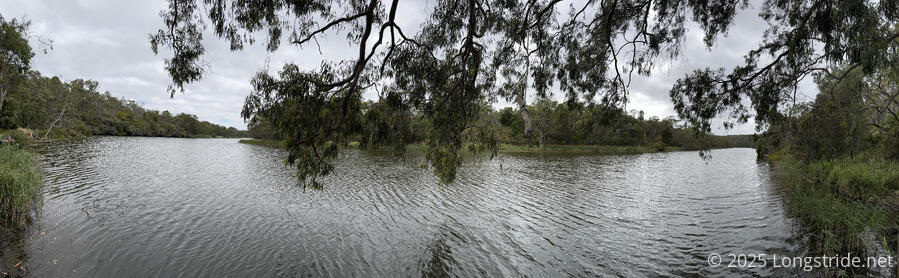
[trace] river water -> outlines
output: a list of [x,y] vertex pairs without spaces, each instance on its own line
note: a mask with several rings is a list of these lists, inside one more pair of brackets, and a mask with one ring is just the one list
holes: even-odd
[[29,273],[36,277],[158,277],[337,276],[341,277],[476,276],[548,277],[569,276],[751,276],[784,274],[789,269],[709,267],[707,257],[719,252],[727,266],[729,253],[793,255],[802,252],[803,243],[793,222],[785,213],[781,196],[772,184],[767,165],[756,162],[754,149],[713,150],[711,160],[702,160],[695,151],[611,156],[511,155],[465,164],[454,184],[441,185],[428,170],[416,167],[424,158],[415,152],[399,157],[357,150],[342,151],[334,174],[324,179],[322,190],[303,189],[296,181],[294,168],[283,165],[284,153],[279,149],[241,144],[233,139],[188,139],[117,137],[96,137],[55,143],[40,148],[46,179],[42,202],[26,240]]

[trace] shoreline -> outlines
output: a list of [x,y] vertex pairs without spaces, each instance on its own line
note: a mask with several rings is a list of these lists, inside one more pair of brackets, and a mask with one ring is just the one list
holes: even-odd
[[[535,145],[503,144],[499,144],[498,153],[511,154],[588,154],[601,155],[634,154],[684,151],[699,151],[699,149],[686,148],[670,146],[666,146],[661,150],[648,146],[624,146],[602,145],[546,145],[542,148]],[[242,139],[237,142],[244,144],[278,148],[283,148],[283,141],[263,139]],[[423,150],[427,147],[420,143],[406,145],[406,150]],[[346,148],[353,149],[360,149],[360,142],[350,142]],[[708,150],[716,149],[739,148],[744,147],[713,147]],[[385,148],[376,148],[375,150],[387,149]]]
[[32,221],[32,213],[36,205],[40,205],[38,200],[42,194],[43,183],[43,170],[38,159],[38,155],[26,147],[21,147],[5,143],[0,146],[0,156],[5,157],[0,163],[0,274],[16,277],[26,274],[25,262],[26,257],[25,250],[25,235]]
[[[869,156],[806,162],[797,159],[788,153],[776,153],[768,156],[767,160],[772,171],[773,181],[783,195],[788,214],[796,219],[804,234],[808,235],[808,242],[803,243],[809,247],[812,254],[823,254],[827,255],[851,253],[872,257],[896,257],[899,244],[899,191],[890,192],[890,183],[895,176],[899,181],[899,164]],[[869,268],[864,271],[869,275],[892,277],[899,271],[899,265],[892,268]]]

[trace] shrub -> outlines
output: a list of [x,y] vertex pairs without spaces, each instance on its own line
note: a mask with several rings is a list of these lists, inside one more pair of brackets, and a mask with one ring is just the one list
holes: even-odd
[[660,140],[655,142],[654,141],[652,148],[653,146],[654,150],[660,152],[665,151],[666,147],[665,143],[664,143]]
[[30,135],[32,131],[30,130],[19,128],[19,129],[12,131],[8,134],[6,138],[1,139],[5,141],[3,144],[16,146],[14,147],[18,148],[23,148],[27,146],[30,141]]

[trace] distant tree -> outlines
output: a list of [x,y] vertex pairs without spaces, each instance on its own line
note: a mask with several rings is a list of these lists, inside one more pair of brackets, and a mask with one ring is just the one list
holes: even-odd
[[401,102],[397,94],[389,94],[385,98],[373,103],[368,103],[363,115],[361,132],[362,138],[361,142],[363,146],[368,147],[389,146],[401,153],[405,148],[405,143],[413,141],[412,113],[407,109],[395,109],[392,107],[401,107],[402,103],[393,103],[396,102]]
[[[46,131],[43,137],[46,138],[57,124],[66,119],[67,114],[66,113],[70,108],[74,94],[72,92],[74,88],[83,90],[85,87],[78,87],[86,84],[80,80],[75,80],[79,82],[66,83],[58,82],[52,84],[59,85],[49,89],[53,95],[53,99],[48,103],[47,108],[51,120],[47,125]],[[96,86],[96,82],[88,82],[87,86]]]
[[802,155],[806,155],[811,159],[818,159],[836,157],[845,154],[855,154],[862,150],[864,146],[863,137],[872,128],[868,125],[867,116],[868,112],[862,101],[861,96],[857,91],[862,87],[860,71],[848,74],[839,84],[835,79],[825,77],[818,80],[819,86],[824,90],[816,96],[816,100],[811,105],[811,109],[800,118],[799,127],[795,132],[798,136],[799,141],[797,147]]

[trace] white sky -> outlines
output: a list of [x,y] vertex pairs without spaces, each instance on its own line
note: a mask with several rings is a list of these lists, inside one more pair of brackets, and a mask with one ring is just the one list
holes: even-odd
[[[230,52],[228,44],[209,33],[205,35],[206,55],[204,59],[210,66],[204,79],[188,86],[185,94],[177,94],[171,99],[165,89],[171,82],[163,67],[163,58],[168,57],[168,49],[160,49],[160,56],[153,56],[147,37],[163,25],[158,13],[168,6],[165,0],[122,1],[118,0],[0,0],[0,13],[7,18],[25,18],[32,21],[31,33],[54,41],[52,50],[47,54],[38,53],[34,61],[34,68],[47,76],[56,75],[65,80],[82,78],[100,81],[101,90],[108,90],[113,96],[136,100],[146,108],[196,114],[200,119],[245,130],[246,125],[239,115],[244,99],[251,90],[249,81],[255,73],[269,63],[271,70],[278,70],[285,62],[292,61],[306,68],[316,67],[324,60],[348,58],[355,54],[343,35],[332,33],[320,40],[322,55],[314,44],[301,49],[285,43],[276,53],[267,53],[259,43],[240,52]],[[668,92],[673,82],[692,70],[707,67],[729,67],[742,63],[744,54],[757,45],[767,24],[756,15],[760,4],[755,3],[751,9],[740,12],[731,26],[727,37],[720,37],[712,49],[707,49],[702,42],[702,31],[695,25],[690,25],[680,59],[657,67],[651,77],[635,77],[630,88],[630,102],[627,108],[645,111],[646,115],[664,117],[675,115]],[[403,1],[398,11],[399,23],[407,35],[414,34],[434,0],[424,1]],[[745,134],[755,132],[753,122],[725,131],[718,120],[713,127],[715,134]],[[818,91],[809,80],[800,87],[800,94],[812,98]],[[561,93],[555,97],[561,100]]]

